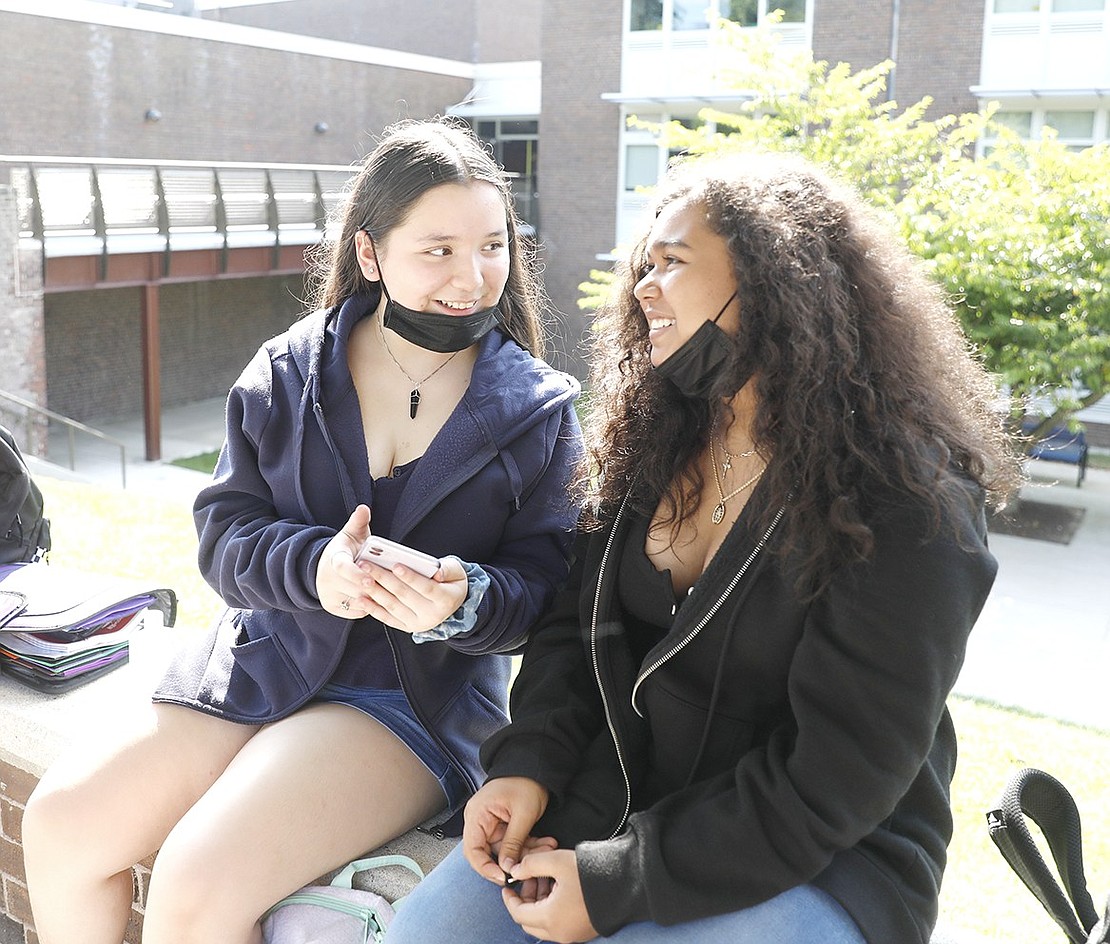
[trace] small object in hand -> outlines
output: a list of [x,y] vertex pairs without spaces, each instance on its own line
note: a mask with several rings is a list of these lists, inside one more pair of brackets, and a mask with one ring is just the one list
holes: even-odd
[[514,879],[510,873],[503,870],[505,879],[505,887],[518,894],[523,884],[524,879]]
[[339,605],[342,610],[346,612],[350,610],[350,598],[345,598]]

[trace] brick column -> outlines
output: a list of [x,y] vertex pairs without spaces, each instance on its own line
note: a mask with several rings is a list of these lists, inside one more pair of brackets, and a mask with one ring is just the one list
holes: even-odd
[[[21,248],[15,194],[10,182],[10,168],[0,165],[0,389],[44,406],[46,402],[45,340],[42,261],[37,249]],[[12,429],[22,449],[29,454],[44,455],[46,446],[46,423],[41,420],[31,420],[29,436],[24,411],[0,399],[0,422]]]
[[[23,858],[21,823],[26,803],[39,778],[8,760],[0,760],[0,944],[39,944],[34,930]],[[124,940],[125,944],[140,944],[142,931],[142,916],[153,859],[153,854],[134,867],[135,898]]]

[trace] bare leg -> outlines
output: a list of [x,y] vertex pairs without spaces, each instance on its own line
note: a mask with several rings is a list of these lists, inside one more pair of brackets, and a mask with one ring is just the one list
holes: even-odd
[[379,723],[349,706],[317,703],[263,729],[242,748],[224,772],[169,833],[154,866],[144,924],[144,944],[256,944],[260,939],[258,919],[271,904],[323,873],[406,831],[443,807],[445,799],[437,781],[409,749]]
[[47,771],[30,798],[23,820],[23,841],[30,898],[39,940],[45,944],[120,944],[130,915],[132,892],[131,866],[158,848],[173,826],[211,785],[257,728],[222,721],[182,707],[142,702],[107,718],[95,729],[103,734],[95,739],[84,738]]

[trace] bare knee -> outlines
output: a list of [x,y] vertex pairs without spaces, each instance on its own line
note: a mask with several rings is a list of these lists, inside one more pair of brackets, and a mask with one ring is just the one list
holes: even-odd
[[29,879],[33,881],[35,872],[41,867],[45,868],[58,857],[63,855],[72,860],[71,852],[81,855],[89,852],[88,843],[77,842],[88,823],[90,812],[86,808],[80,791],[69,789],[55,788],[49,780],[44,778],[36,787],[28,800],[22,818],[22,840]]
[[249,902],[244,885],[250,879],[228,868],[216,851],[201,839],[179,836],[172,831],[156,857],[150,879],[144,919],[144,944],[210,944],[212,940],[243,941],[252,940],[253,930],[263,908],[256,908]]

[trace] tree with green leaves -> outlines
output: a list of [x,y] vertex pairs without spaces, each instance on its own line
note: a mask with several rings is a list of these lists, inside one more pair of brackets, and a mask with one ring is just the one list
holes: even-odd
[[[1050,131],[1039,141],[1022,141],[992,122],[993,106],[982,113],[927,118],[928,98],[902,109],[884,96],[891,62],[853,72],[848,65],[815,61],[808,50],[783,50],[770,28],[746,29],[720,19],[714,33],[720,80],[743,99],[737,110],[703,109],[701,126],[639,124],[657,131],[666,147],[683,152],[685,161],[733,151],[776,150],[799,153],[855,185],[872,205],[883,212],[949,292],[965,330],[1001,386],[1019,405],[1034,401],[1046,412],[1045,430],[1110,391],[1110,149],[1105,144],[1076,152],[1061,146]],[[593,271],[580,304],[594,309],[605,296],[608,274]],[[975,158],[975,142],[987,132],[994,145],[984,157]]]

